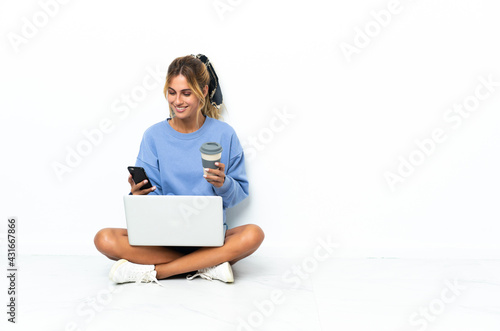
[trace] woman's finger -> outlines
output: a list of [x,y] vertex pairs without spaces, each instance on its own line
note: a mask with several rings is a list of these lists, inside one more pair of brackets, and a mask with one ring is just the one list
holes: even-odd
[[207,169],[209,168],[205,169],[207,171],[207,175],[204,176],[205,178],[218,181],[222,181],[223,183],[225,175],[223,171],[216,169]]
[[215,163],[215,165],[220,168],[218,169],[223,172],[225,172],[225,164],[218,162]]

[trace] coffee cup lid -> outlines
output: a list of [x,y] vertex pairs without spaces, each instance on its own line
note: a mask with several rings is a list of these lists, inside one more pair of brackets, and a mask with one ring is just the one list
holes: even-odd
[[200,148],[200,152],[206,154],[211,155],[221,153],[223,149],[222,150],[222,146],[216,142],[206,142],[208,143],[204,143]]

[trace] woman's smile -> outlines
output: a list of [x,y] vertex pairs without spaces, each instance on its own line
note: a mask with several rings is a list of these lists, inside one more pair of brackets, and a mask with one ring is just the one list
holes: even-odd
[[185,111],[187,107],[177,107],[176,105],[175,109],[177,113],[181,113]]

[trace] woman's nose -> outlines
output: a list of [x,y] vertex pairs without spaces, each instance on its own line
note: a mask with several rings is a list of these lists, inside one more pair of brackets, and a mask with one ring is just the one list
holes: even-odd
[[179,93],[176,97],[175,101],[176,105],[180,105],[182,103],[181,96]]

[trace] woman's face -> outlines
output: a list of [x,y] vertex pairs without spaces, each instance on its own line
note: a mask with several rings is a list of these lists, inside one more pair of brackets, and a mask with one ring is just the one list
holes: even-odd
[[172,79],[167,91],[167,97],[169,105],[172,110],[177,118],[181,119],[185,119],[196,118],[200,106],[200,102],[189,86],[186,78],[182,75],[178,75]]

